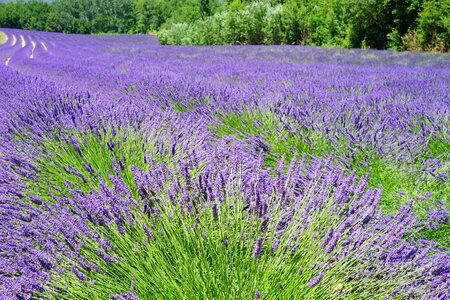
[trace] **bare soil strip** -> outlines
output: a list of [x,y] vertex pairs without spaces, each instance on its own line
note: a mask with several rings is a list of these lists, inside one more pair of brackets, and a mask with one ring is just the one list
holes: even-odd
[[29,59],[33,59],[34,57],[34,52],[36,47],[36,43],[33,41],[31,41],[32,47],[31,53],[29,57],[31,58]]
[[23,49],[26,45],[26,41],[23,35],[20,35],[21,41],[21,46]]
[[8,40],[9,39],[8,35],[1,31],[0,32],[0,45],[5,44]]
[[41,41],[41,45],[42,45],[45,51],[48,51],[48,49],[45,43]]

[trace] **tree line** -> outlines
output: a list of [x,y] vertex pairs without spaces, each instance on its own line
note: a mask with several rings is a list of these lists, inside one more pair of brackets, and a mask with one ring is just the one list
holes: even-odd
[[34,0],[19,0],[14,2],[0,3],[0,27],[71,33],[143,33],[156,32],[161,26],[184,22],[191,23],[214,13],[222,5],[220,0],[88,0],[56,0],[52,1]]
[[226,9],[211,16],[189,23],[188,22],[173,24],[159,33],[159,40],[165,44],[189,44],[200,45],[223,44],[292,44],[355,48],[367,48],[409,50],[419,50],[445,52],[450,51],[450,0],[290,0],[254,1],[234,0],[229,2]]
[[73,33],[139,33],[158,32],[158,36],[162,44],[183,44],[202,45],[225,44],[285,44],[331,46],[335,47],[438,51],[443,52],[450,52],[450,0],[202,0],[56,0],[49,2],[38,0],[20,1],[0,4],[0,27],[16,28]]

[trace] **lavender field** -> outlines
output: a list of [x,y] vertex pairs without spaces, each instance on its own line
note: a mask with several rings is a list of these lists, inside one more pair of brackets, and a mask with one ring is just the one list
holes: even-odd
[[215,46],[205,47],[161,46],[153,35],[73,35],[0,29],[0,114],[0,299],[17,299],[450,299],[450,97],[450,55],[440,55],[292,46]]

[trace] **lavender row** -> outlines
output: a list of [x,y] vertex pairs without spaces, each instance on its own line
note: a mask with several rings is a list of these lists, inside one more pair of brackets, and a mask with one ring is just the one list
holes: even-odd
[[[450,73],[445,56],[407,54],[400,58],[389,52],[336,50],[307,47],[162,47],[149,36],[82,36],[8,30],[9,41],[0,47],[0,56],[7,66],[0,66],[1,163],[0,174],[1,235],[0,240],[0,294],[4,299],[29,298],[36,294],[48,297],[88,297],[82,294],[64,294],[64,282],[69,282],[74,291],[109,285],[98,280],[113,270],[121,275],[131,257],[126,257],[118,240],[148,251],[166,243],[160,230],[169,230],[162,220],[178,218],[196,230],[206,244],[220,242],[219,254],[243,242],[242,250],[250,261],[283,261],[300,253],[307,253],[308,264],[287,266],[275,283],[279,297],[324,297],[333,293],[338,297],[383,295],[389,297],[448,298],[450,279],[448,251],[434,242],[421,239],[420,232],[424,227],[436,228],[447,221],[449,159]],[[379,161],[383,167],[395,165],[403,172],[411,172],[418,187],[411,191],[386,190],[382,183],[358,173],[358,169],[371,171]],[[130,269],[132,282],[107,296],[113,298],[149,298],[141,287],[154,288],[141,273]],[[408,193],[407,198],[434,198],[441,207],[428,209],[428,220],[422,221],[414,214],[412,201],[402,208],[402,193]],[[255,283],[251,294],[260,297],[277,297],[268,276],[261,275],[259,286]],[[237,217],[246,229],[242,236],[215,236]],[[386,193],[392,202],[398,197],[397,211],[387,215],[379,205]],[[370,284],[377,280],[391,282],[381,288]],[[240,206],[237,216],[228,210]]]

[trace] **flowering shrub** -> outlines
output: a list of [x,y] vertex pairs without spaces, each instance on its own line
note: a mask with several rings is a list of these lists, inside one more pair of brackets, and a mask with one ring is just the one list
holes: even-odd
[[7,30],[6,35],[17,37],[0,47],[0,58],[9,57],[8,66],[0,66],[0,219],[0,299],[232,299],[365,299],[370,297],[440,299],[450,298],[450,260],[445,228],[448,224],[449,119],[448,94],[448,62],[438,57],[411,54],[397,58],[386,52],[348,52],[332,49],[280,47],[192,48],[159,46],[144,36],[76,36]]

